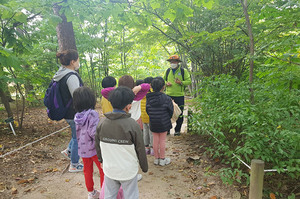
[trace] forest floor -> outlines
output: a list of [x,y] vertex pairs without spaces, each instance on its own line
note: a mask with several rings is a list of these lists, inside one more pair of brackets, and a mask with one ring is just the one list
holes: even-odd
[[[216,172],[224,166],[218,160],[214,160],[207,156],[204,149],[210,146],[205,136],[192,135],[187,133],[186,119],[185,118],[183,129],[185,133],[178,137],[174,137],[172,130],[170,136],[167,137],[166,150],[167,156],[171,157],[171,164],[164,167],[153,165],[154,157],[148,156],[149,171],[146,173],[138,172],[143,174],[143,178],[138,184],[141,199],[164,199],[168,198],[175,199],[191,198],[210,199],[232,199],[247,198],[248,187],[231,186],[223,184]],[[5,157],[0,159],[0,199],[20,198],[25,199],[68,199],[70,198],[81,199],[87,198],[87,191],[85,186],[83,173],[69,173],[68,170],[69,161],[63,158],[59,152],[66,148],[70,139],[70,129],[68,128]],[[8,125],[3,123],[0,124],[0,144],[1,146],[0,155],[4,154],[67,126],[65,121],[54,122],[48,119],[45,109],[43,108],[31,108],[26,110],[23,127],[22,131],[16,131],[17,136],[13,135]],[[99,189],[99,172],[94,168],[94,175],[95,187]],[[0,110],[0,119],[5,119],[6,113]],[[97,107],[97,111],[101,112],[100,107]]]

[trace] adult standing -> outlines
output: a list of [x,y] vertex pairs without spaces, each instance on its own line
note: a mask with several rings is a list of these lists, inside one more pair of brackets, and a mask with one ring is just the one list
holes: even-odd
[[181,61],[178,55],[172,55],[166,60],[170,62],[170,68],[167,69],[164,76],[164,80],[166,81],[166,94],[172,98],[177,105],[178,105],[182,112],[180,116],[178,118],[176,122],[176,124],[174,136],[179,136],[181,133],[181,128],[183,121],[184,98],[185,92],[185,86],[187,86],[192,83],[191,82],[190,73],[179,64]]
[[[72,49],[58,52],[56,56],[60,59],[61,66],[52,79],[55,81],[60,82],[60,91],[64,105],[68,104],[73,97],[73,92],[79,87],[83,85],[82,81],[79,75],[76,71],[80,68],[79,61],[78,51]],[[72,137],[69,143],[68,148],[61,152],[64,157],[71,160],[70,166],[69,168],[69,172],[78,172],[83,171],[83,165],[79,161],[78,148],[78,144],[76,134],[76,128],[74,120],[75,113],[76,113],[73,107],[73,102],[72,102],[68,109],[64,118],[71,127]]]

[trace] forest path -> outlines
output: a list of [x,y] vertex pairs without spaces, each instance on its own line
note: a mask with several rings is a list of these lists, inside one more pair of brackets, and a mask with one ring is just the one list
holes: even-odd
[[[173,199],[194,198],[209,199],[214,197],[222,199],[236,199],[240,198],[240,194],[235,187],[224,185],[221,181],[219,176],[215,175],[217,170],[223,166],[217,162],[210,160],[205,153],[206,139],[196,135],[187,134],[187,121],[185,117],[182,129],[184,132],[180,137],[173,137],[173,131],[171,131],[171,135],[167,137],[166,150],[166,156],[171,157],[171,164],[163,167],[159,166],[153,164],[154,156],[148,156],[149,169],[147,173],[138,172],[143,175],[143,179],[138,183],[140,195],[140,199],[165,199],[169,198]],[[0,198],[45,199],[82,199],[87,198],[87,191],[85,186],[83,173],[70,173],[66,171],[69,162],[62,157],[60,153],[66,146],[69,140],[70,129],[52,136],[14,154],[1,159],[0,178]],[[94,167],[94,176],[95,188],[99,189],[100,185],[99,173]],[[65,122],[61,121],[53,125],[65,126]],[[29,114],[39,117],[39,113],[35,113],[32,109]],[[48,122],[50,126],[53,123]],[[45,129],[49,130],[46,125]],[[18,134],[19,138],[23,137]],[[14,138],[10,134],[10,138]]]

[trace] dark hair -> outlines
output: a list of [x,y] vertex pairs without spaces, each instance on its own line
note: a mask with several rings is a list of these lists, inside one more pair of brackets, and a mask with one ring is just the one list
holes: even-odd
[[114,77],[110,76],[106,76],[102,81],[102,86],[103,88],[114,87],[116,84],[116,79]]
[[151,85],[151,86],[154,92],[160,92],[163,87],[164,87],[165,83],[164,79],[161,77],[156,77],[152,80]]
[[58,52],[56,55],[56,57],[60,59],[60,63],[65,66],[71,65],[70,64],[72,60],[73,60],[77,61],[79,56],[78,57],[78,53],[77,51],[73,49],[68,49],[70,50],[65,50],[61,52]]
[[151,83],[153,79],[153,77],[147,77],[144,79],[144,83],[146,83],[151,84]]
[[131,89],[133,89],[135,85],[134,78],[133,80],[132,76],[128,75],[126,75],[122,76],[119,80],[119,84],[117,85],[121,86],[125,86]]
[[135,96],[132,90],[129,88],[125,86],[119,86],[109,93],[108,99],[111,103],[113,108],[116,109],[122,110],[123,109],[129,104],[131,104]]
[[138,81],[137,79],[135,85],[137,86],[145,82],[144,81],[144,80],[139,79]]
[[94,93],[90,88],[86,87],[83,86],[76,89],[73,94],[73,105],[76,112],[81,112],[85,110],[91,109],[95,109],[96,102],[96,98]]

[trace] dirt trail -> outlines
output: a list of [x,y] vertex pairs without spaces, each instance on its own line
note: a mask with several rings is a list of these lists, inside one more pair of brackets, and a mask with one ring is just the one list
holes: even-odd
[[[49,137],[47,141],[42,141],[29,147],[25,150],[21,152],[1,160],[0,177],[0,198],[45,199],[82,199],[87,198],[87,193],[84,181],[83,173],[73,173],[65,172],[69,162],[61,156],[60,151],[64,149],[69,139],[69,132],[65,132]],[[172,198],[176,199],[191,198],[208,199],[216,195],[218,199],[225,199],[240,198],[240,195],[233,186],[227,186],[222,183],[218,176],[214,175],[208,175],[208,170],[210,174],[214,174],[222,166],[210,161],[203,152],[203,148],[199,147],[206,141],[197,136],[184,133],[181,137],[168,136],[166,146],[166,152],[167,156],[171,157],[171,164],[164,167],[158,166],[153,164],[154,156],[148,156],[149,170],[147,173],[138,172],[143,174],[143,178],[138,184],[141,199],[163,199]],[[98,170],[94,174],[95,188],[99,187],[100,182]],[[183,129],[186,133],[186,119],[184,122]],[[171,131],[171,134],[175,133]]]

